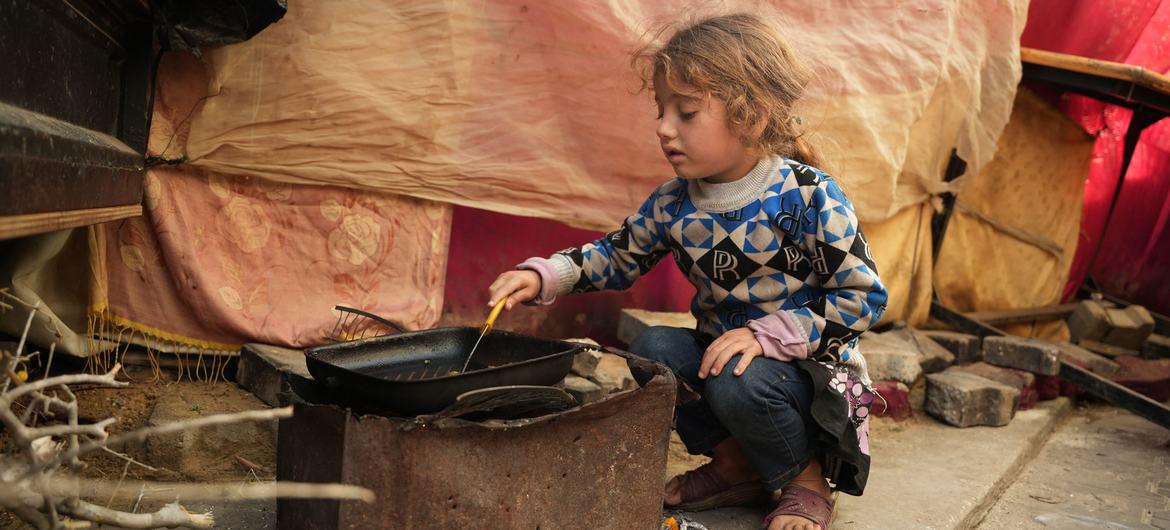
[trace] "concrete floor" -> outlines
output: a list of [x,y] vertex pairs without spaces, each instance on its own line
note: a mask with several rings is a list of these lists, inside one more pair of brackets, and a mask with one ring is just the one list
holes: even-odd
[[[954,429],[920,416],[901,423],[877,418],[870,435],[874,461],[867,493],[861,497],[840,496],[834,529],[1069,528],[1104,528],[1109,529],[1170,528],[1170,432],[1118,408],[1102,405],[1073,408],[1063,398],[1020,413],[1007,427]],[[757,530],[764,509],[737,508],[689,514],[687,518],[712,530]]]

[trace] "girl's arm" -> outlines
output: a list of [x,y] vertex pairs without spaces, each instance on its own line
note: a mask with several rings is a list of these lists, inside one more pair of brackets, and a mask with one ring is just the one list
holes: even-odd
[[748,323],[764,348],[766,356],[786,360],[794,358],[809,358],[822,361],[847,361],[848,353],[842,353],[841,349],[879,321],[885,309],[888,293],[878,276],[869,247],[860,229],[853,207],[834,180],[825,174],[803,165],[793,164],[800,191],[792,190],[782,196],[787,200],[800,203],[784,209],[793,213],[796,222],[778,223],[802,248],[820,284],[820,294],[796,300],[799,308],[781,311]]
[[643,204],[637,212],[626,219],[621,228],[579,248],[570,248],[559,252],[548,258],[531,258],[519,265],[517,269],[534,271],[539,274],[541,281],[540,292],[532,301],[542,305],[551,303],[557,296],[573,293],[603,290],[622,290],[631,286],[637,278],[649,270],[670,251],[663,227],[657,215],[660,196],[656,190]]

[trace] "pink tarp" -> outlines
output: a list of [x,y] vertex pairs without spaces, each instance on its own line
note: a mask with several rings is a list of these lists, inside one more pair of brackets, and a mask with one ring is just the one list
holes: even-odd
[[[1170,211],[1170,120],[1164,120],[1147,128],[1138,143],[1106,234],[1101,233],[1120,171],[1124,141],[1132,111],[1074,94],[1062,97],[1062,108],[1088,131],[1098,136],[1087,180],[1081,235],[1066,294],[1070,296],[1086,275],[1091,274],[1107,292],[1164,312],[1170,312],[1170,283],[1164,280],[1170,268],[1170,230],[1166,230]],[[1065,0],[1033,0],[1022,40],[1023,46],[1140,66],[1162,74],[1170,73],[1170,3],[1157,0],[1117,0],[1109,2],[1069,2]],[[1091,272],[1089,262],[1099,245],[1100,252]]]

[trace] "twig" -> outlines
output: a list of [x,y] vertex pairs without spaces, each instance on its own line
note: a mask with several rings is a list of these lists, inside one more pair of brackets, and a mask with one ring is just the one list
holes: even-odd
[[123,453],[114,450],[104,446],[102,449],[107,452],[126,461],[129,464],[134,464],[152,472],[157,472],[161,470],[138,461],[135,459]]
[[262,472],[267,475],[272,474],[271,470],[264,466],[254,463],[247,459],[239,455],[235,455],[236,460],[243,465],[253,471],[258,471]]
[[[37,465],[27,471],[22,477],[27,476],[58,464],[67,459],[74,458],[105,446],[117,446],[124,443],[144,440],[150,436],[216,425],[248,421],[264,421],[292,416],[292,406],[277,409],[244,411],[237,413],[213,415],[175,422],[153,427],[148,427],[109,437],[108,439],[88,442],[75,449],[71,449],[59,455],[55,461]],[[0,408],[0,419],[4,411]]]

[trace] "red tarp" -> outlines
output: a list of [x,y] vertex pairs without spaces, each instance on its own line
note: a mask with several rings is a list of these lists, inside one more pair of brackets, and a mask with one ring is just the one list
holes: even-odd
[[[1170,283],[1163,278],[1170,269],[1170,233],[1165,229],[1170,212],[1170,120],[1163,120],[1147,128],[1137,145],[1112,218],[1104,235],[1102,231],[1121,167],[1124,139],[1132,114],[1130,110],[1072,94],[1062,97],[1061,108],[1097,139],[1085,189],[1085,202],[1078,248],[1066,292],[1068,298],[1088,273],[1098,281],[1104,291],[1164,313],[1170,312]],[[1117,0],[1109,2],[1054,0],[1032,0],[1022,42],[1023,46],[1140,66],[1165,75],[1170,69],[1170,3],[1157,0]],[[1087,269],[1098,245],[1101,249],[1091,272]]]

